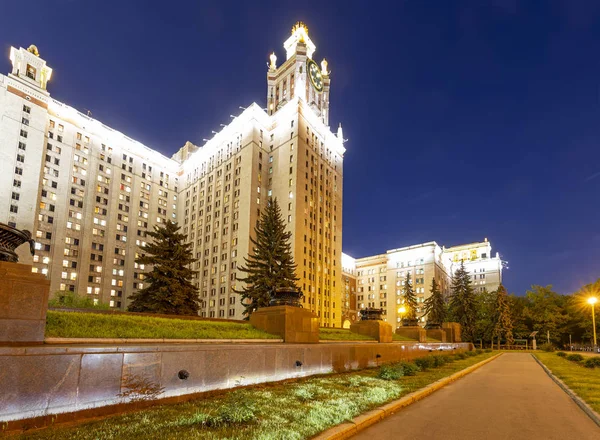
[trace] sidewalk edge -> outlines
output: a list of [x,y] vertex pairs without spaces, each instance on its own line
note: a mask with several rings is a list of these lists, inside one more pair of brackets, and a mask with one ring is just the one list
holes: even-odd
[[436,391],[474,371],[484,365],[496,359],[504,353],[499,353],[491,357],[480,362],[439,380],[421,389],[411,393],[399,399],[373,409],[339,425],[333,427],[312,438],[314,440],[342,440],[350,437],[365,429],[373,424],[422,399]]
[[534,359],[542,368],[549,377],[572,399],[586,414],[594,423],[600,427],[600,415],[564,383],[563,381],[553,374],[551,370],[547,367],[532,353],[531,355]]

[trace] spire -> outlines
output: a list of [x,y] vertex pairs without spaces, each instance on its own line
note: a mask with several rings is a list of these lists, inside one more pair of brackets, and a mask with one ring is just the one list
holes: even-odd
[[339,125],[337,132],[337,138],[343,141],[343,134],[342,125],[340,122]]

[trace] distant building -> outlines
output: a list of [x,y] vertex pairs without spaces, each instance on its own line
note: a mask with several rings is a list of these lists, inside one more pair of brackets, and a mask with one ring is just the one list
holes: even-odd
[[[398,310],[404,302],[403,291],[407,274],[410,276],[419,306],[417,313],[421,322],[425,322],[422,305],[425,300],[430,294],[432,279],[435,278],[444,294],[449,294],[452,274],[460,267],[460,262],[464,260],[465,268],[469,272],[475,291],[495,291],[502,280],[502,263],[498,254],[491,256],[491,245],[486,239],[482,242],[456,246],[448,248],[441,247],[435,242],[431,242],[390,250],[383,254],[355,259],[345,254],[342,258],[342,265],[345,284],[349,286],[356,282],[356,311],[368,307],[383,308],[385,312],[384,316],[387,322],[400,327],[402,317]],[[351,308],[343,317],[349,316],[348,321],[352,320]],[[353,305],[350,297],[346,302]],[[348,290],[351,297],[352,292]]]

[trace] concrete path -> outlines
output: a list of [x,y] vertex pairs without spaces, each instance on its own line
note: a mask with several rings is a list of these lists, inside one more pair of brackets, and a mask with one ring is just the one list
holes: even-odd
[[505,353],[500,357],[454,383],[357,434],[354,439],[379,439],[425,440],[434,439],[455,440],[537,439],[544,440],[555,439],[600,440],[600,429],[546,374],[528,353]]

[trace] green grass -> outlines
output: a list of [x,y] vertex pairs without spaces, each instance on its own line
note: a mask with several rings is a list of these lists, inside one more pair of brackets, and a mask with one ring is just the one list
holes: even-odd
[[116,416],[99,421],[90,422],[73,427],[57,427],[32,433],[21,438],[64,440],[153,439],[203,439],[294,440],[307,439],[327,429],[392,400],[396,399],[490,357],[494,353],[483,353],[476,356],[454,361],[410,376],[405,375],[395,380],[386,380],[378,377],[380,369],[376,368],[357,372],[312,377],[291,382],[269,384],[231,391],[219,396],[209,397],[179,404],[158,406],[148,410]]
[[573,362],[558,356],[554,353],[535,352],[535,356],[551,370],[553,374],[559,378],[572,390],[592,407],[596,412],[600,412],[600,368],[585,368],[582,363]]
[[168,339],[278,339],[279,336],[268,334],[245,323],[158,318],[142,316],[112,315],[105,314],[48,311],[47,315],[45,337],[82,338],[117,338]]
[[392,334],[393,340],[394,341],[400,341],[415,342],[416,340],[411,338],[394,333]]
[[346,329],[332,328],[320,328],[319,335],[320,340],[328,341],[358,341],[363,340],[370,341],[374,341],[375,339],[368,336],[350,332],[351,331]]

